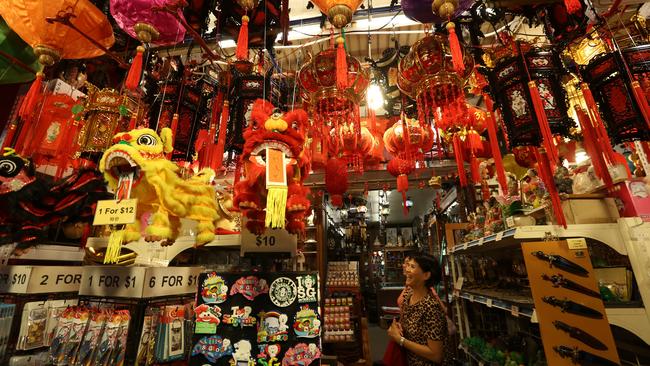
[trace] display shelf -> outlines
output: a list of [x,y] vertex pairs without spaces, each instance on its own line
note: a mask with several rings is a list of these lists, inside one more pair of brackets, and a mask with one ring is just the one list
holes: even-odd
[[27,252],[19,256],[13,255],[10,257],[10,261],[14,262],[21,261],[42,261],[75,262],[82,262],[85,254],[85,251],[77,245],[77,246],[41,244],[29,249]]
[[390,251],[398,252],[417,251],[417,247],[372,247],[373,252],[374,251],[385,251],[392,252]]
[[498,363],[494,362],[488,362],[486,361],[481,357],[477,354],[469,349],[466,345],[460,343],[459,347],[462,351],[475,361],[477,362],[479,366],[483,366],[490,365],[488,366],[498,365]]
[[460,297],[471,302],[482,304],[490,308],[494,308],[503,310],[509,312],[515,316],[522,316],[532,318],[534,307],[532,298],[527,298],[522,296],[502,295],[498,297],[496,296],[489,296],[477,290],[472,292],[466,291],[460,291]]
[[317,254],[319,252],[315,251],[303,251],[302,254],[313,255]]
[[623,242],[623,238],[619,230],[619,224],[610,223],[612,224],[582,224],[568,225],[566,229],[561,226],[553,225],[522,226],[510,229],[468,242],[453,246],[452,253],[471,252],[481,252],[498,250],[520,245],[519,244],[524,240],[528,239],[541,240],[548,236],[563,238],[581,237],[594,239],[608,245],[622,255],[627,255],[627,250]]

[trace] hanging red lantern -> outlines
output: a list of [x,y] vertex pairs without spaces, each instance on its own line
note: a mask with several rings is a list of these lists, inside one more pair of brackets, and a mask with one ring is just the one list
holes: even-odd
[[356,133],[354,123],[346,123],[339,127],[338,131],[339,133],[338,137],[341,156],[353,169],[358,171],[362,169],[365,157],[368,156],[377,143],[374,136],[370,132],[367,127],[361,127],[361,133]]

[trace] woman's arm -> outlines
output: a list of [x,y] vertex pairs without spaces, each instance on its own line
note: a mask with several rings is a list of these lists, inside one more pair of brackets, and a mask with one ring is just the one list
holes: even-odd
[[436,363],[441,363],[443,360],[443,341],[436,341],[429,339],[427,341],[427,345],[422,345],[412,341],[404,339],[403,346],[410,351],[421,357]]

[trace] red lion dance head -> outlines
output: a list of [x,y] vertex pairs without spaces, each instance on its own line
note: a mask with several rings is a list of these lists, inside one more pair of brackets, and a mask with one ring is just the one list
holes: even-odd
[[251,115],[253,123],[243,134],[245,142],[242,154],[245,178],[235,185],[235,196],[234,203],[247,218],[246,227],[253,233],[258,235],[263,233],[266,227],[275,228],[284,228],[293,235],[304,231],[304,218],[310,212],[309,189],[303,187],[303,182],[309,173],[309,159],[303,150],[305,137],[303,132],[308,120],[306,112],[300,109],[293,110],[283,115],[269,101],[258,99],[254,104]]

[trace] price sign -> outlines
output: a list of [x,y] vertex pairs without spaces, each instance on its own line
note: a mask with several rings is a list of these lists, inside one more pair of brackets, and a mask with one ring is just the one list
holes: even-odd
[[136,217],[137,199],[124,199],[120,201],[114,200],[98,200],[93,223],[94,226],[101,225],[131,224],[135,222]]
[[585,238],[570,238],[566,239],[569,249],[574,250],[586,250],[587,248],[587,244]]
[[491,308],[493,304],[493,299],[488,298],[486,302],[487,307]]
[[506,226],[509,228],[511,228],[515,226],[514,217],[510,216],[506,218]]
[[503,231],[501,231],[496,234],[495,241],[499,241],[502,240],[503,236]]
[[121,297],[142,298],[144,281],[146,273],[146,268],[140,267],[116,267],[94,266],[85,266],[83,270],[79,295],[91,296],[114,297]]
[[468,244],[470,243],[466,242],[463,244],[463,250],[466,250],[468,248]]
[[250,253],[291,253],[292,256],[295,256],[297,249],[297,236],[290,234],[284,229],[267,229],[263,235],[255,235],[248,230],[245,225],[246,220],[243,220],[241,234],[241,254]]
[[27,291],[27,293],[43,293],[66,292],[78,292],[80,287],[83,269],[81,266],[37,266],[32,269]]
[[511,308],[511,314],[516,317],[519,317],[519,310],[518,306],[514,305],[512,305]]
[[469,300],[470,302],[474,302],[474,295],[469,295]]
[[27,293],[27,289],[32,269],[30,266],[2,266],[0,269],[0,293]]
[[152,297],[178,295],[197,292],[197,280],[202,268],[198,267],[160,267],[158,268],[148,268],[144,278],[144,286],[143,297]]
[[479,247],[480,246],[484,244],[484,237],[481,237],[478,242]]

